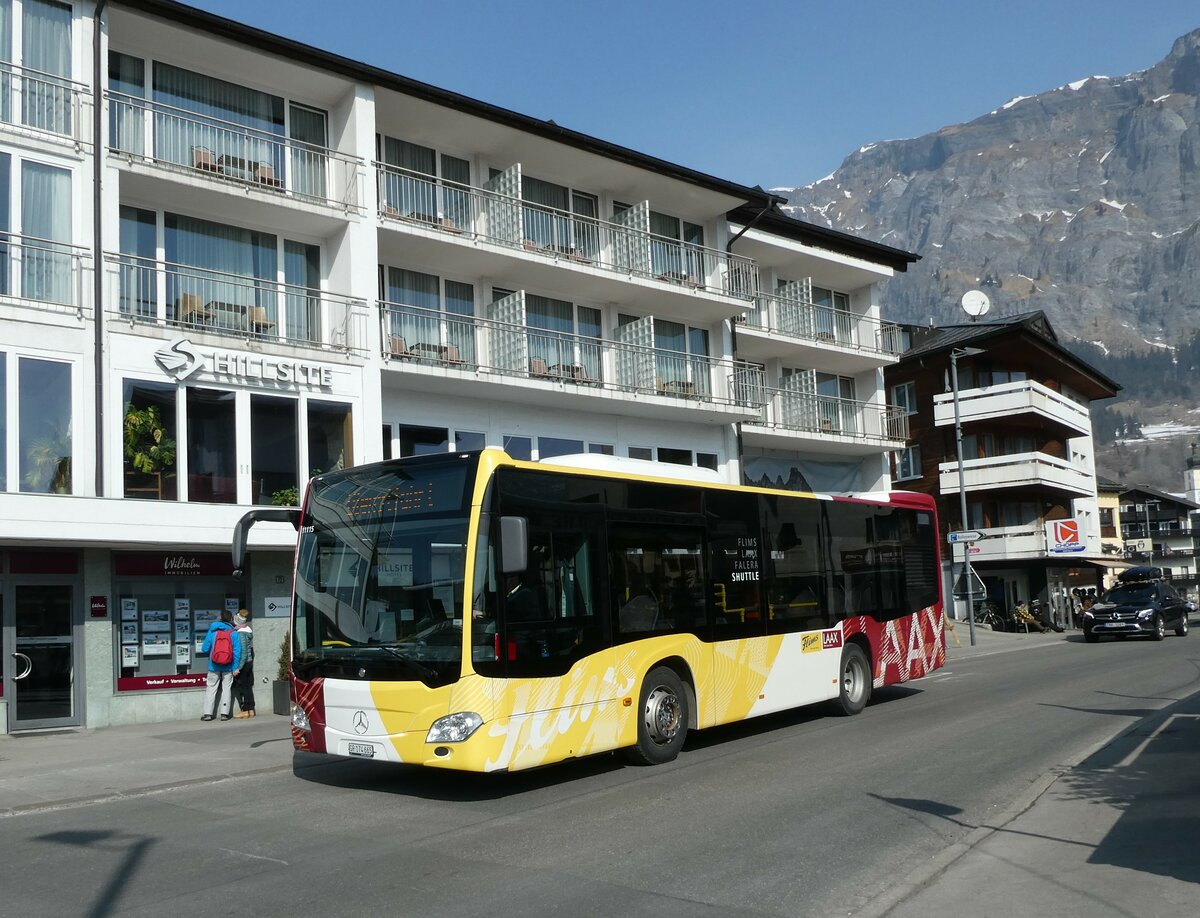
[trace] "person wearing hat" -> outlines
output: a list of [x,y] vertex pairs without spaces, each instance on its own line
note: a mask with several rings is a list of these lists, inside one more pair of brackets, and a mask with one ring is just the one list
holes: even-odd
[[233,693],[240,709],[235,718],[248,718],[256,716],[255,710],[253,663],[253,631],[250,623],[251,613],[243,607],[234,618],[234,623],[241,650],[241,667],[234,673],[233,686]]

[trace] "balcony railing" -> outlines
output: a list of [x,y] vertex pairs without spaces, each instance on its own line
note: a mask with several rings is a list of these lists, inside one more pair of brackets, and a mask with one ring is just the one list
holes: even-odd
[[109,105],[109,147],[114,152],[149,159],[153,162],[312,203],[336,206],[348,212],[362,213],[363,161],[336,151],[267,132],[118,93],[107,93]]
[[193,331],[364,353],[368,350],[368,308],[363,301],[317,289],[200,268],[111,253],[106,256],[106,265],[116,289],[109,293],[110,313],[132,322],[165,325]]
[[376,163],[380,217],[543,255],[561,261],[649,279],[691,289],[705,289],[748,300],[757,289],[757,265],[749,258],[631,228],[592,217],[566,212],[471,186],[458,184],[386,164]]
[[435,366],[575,386],[581,392],[606,390],[671,397],[714,404],[755,408],[733,384],[733,377],[742,366],[732,361],[653,348],[644,348],[589,336],[386,302],[380,304],[385,354],[392,366]]
[[735,385],[742,403],[762,405],[759,418],[748,423],[777,430],[815,433],[824,436],[840,436],[866,440],[904,442],[909,436],[908,415],[904,407],[880,404],[764,386],[762,370],[746,366],[738,372]]
[[87,86],[58,76],[20,67],[8,62],[0,62],[0,121],[19,129],[66,138],[81,146],[89,141],[92,128],[90,119],[91,107],[90,93]]
[[[965,460],[963,464],[964,477],[967,490],[984,490],[1024,486],[1042,486],[1066,491],[1083,496],[1096,493],[1096,478],[1059,459],[1038,451]],[[942,494],[955,493],[959,490],[958,462],[944,462],[939,465],[939,481]]]
[[0,297],[25,301],[40,308],[60,312],[78,311],[81,315],[90,304],[90,270],[93,262],[87,251],[79,247],[31,237],[0,233]]
[[818,342],[887,355],[899,355],[903,349],[902,336],[898,325],[873,318],[789,297],[758,295],[754,301],[754,307],[739,321],[747,327],[799,340]]
[[[1092,431],[1088,408],[1031,379],[1019,381],[961,390],[959,396],[959,410],[962,423],[1025,413],[1035,413],[1064,425],[1084,436]],[[941,394],[934,397],[934,418],[937,425],[946,426],[954,423],[954,407],[952,394]]]

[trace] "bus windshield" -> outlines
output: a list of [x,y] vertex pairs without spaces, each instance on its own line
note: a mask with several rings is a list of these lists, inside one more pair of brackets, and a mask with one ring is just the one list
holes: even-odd
[[418,680],[432,686],[452,682],[460,676],[464,571],[470,497],[477,456],[443,456],[394,462],[322,476],[313,481],[298,549],[295,605],[296,641],[295,672],[306,681],[319,676],[358,679]]

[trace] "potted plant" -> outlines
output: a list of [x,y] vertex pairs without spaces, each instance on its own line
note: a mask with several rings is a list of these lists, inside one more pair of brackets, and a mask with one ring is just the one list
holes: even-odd
[[298,506],[299,502],[299,498],[298,489],[294,487],[289,487],[273,491],[271,498],[271,504],[275,506]]
[[126,404],[123,423],[123,441],[126,466],[126,492],[146,494],[162,497],[162,475],[174,469],[176,460],[176,440],[169,436],[158,406],[152,404],[140,409],[131,402]]
[[275,714],[286,715],[291,714],[290,701],[290,630],[284,634],[279,651],[277,675],[272,684],[273,700],[273,710]]
[[67,494],[71,492],[71,473],[70,436],[57,425],[51,425],[42,436],[35,439],[26,449],[26,466],[23,481],[30,490],[41,493]]

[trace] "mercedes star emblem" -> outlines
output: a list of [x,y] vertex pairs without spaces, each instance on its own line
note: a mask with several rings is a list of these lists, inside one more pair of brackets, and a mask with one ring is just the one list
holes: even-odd
[[369,725],[369,721],[367,716],[364,711],[360,710],[355,712],[353,719],[353,727],[356,733],[361,735],[366,733]]

